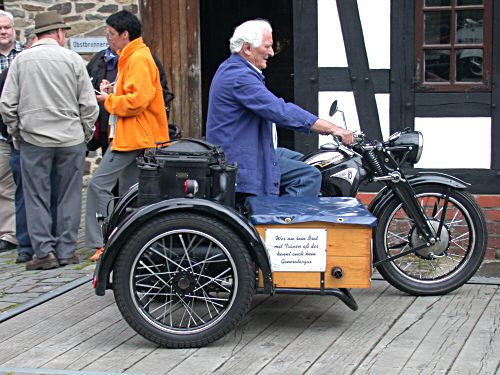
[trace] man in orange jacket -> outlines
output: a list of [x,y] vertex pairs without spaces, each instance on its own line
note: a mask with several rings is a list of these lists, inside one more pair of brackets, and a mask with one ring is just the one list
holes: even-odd
[[85,223],[86,246],[97,251],[91,260],[97,260],[102,252],[103,244],[102,232],[95,214],[106,215],[108,203],[113,197],[112,189],[120,178],[120,195],[138,180],[139,170],[136,164],[136,158],[146,149],[155,147],[157,142],[169,141],[168,126],[159,72],[150,51],[141,38],[142,26],[137,17],[124,9],[107,17],[107,37],[110,47],[119,53],[118,74],[115,84],[104,80],[100,83],[100,92],[97,96],[97,100],[104,103],[106,110],[110,113],[109,128],[110,148],[106,151],[100,164],[88,184]]

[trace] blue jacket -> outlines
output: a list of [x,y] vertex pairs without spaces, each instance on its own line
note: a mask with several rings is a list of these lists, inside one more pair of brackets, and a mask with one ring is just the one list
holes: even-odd
[[223,148],[229,162],[238,164],[237,184],[236,191],[258,195],[279,195],[280,172],[277,158],[273,143],[272,130],[272,123],[291,130],[309,133],[312,125],[317,121],[318,117],[304,110],[292,103],[287,103],[273,94],[265,87],[264,76],[242,57],[234,53],[220,65],[213,79],[210,87],[206,130],[206,138],[208,142],[219,145]]

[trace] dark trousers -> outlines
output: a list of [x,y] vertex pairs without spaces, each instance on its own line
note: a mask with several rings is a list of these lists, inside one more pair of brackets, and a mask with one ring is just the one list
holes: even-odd
[[[58,258],[69,258],[73,256],[77,247],[77,238],[81,214],[83,172],[86,147],[84,143],[67,147],[40,147],[24,142],[20,146],[21,168],[25,206],[29,236],[35,254],[39,259],[47,256],[49,252],[54,252]],[[51,232],[53,222],[51,208],[52,183],[51,178],[53,172],[57,181],[57,197],[56,202],[57,220],[55,233]]]
[[[19,151],[12,147],[11,152],[10,163],[13,176],[16,185],[15,196],[16,229],[16,236],[18,243],[17,253],[20,254],[25,253],[32,256],[34,253],[29,236],[28,231],[25,206],[23,191],[20,155]],[[57,180],[54,171],[51,175],[51,200],[52,228],[52,233],[55,234],[57,219],[56,205],[57,199]]]

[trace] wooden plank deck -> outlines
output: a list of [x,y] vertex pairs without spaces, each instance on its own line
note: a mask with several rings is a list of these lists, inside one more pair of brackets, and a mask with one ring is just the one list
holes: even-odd
[[500,374],[500,287],[496,285],[467,285],[446,296],[417,298],[399,292],[384,281],[373,281],[372,289],[352,290],[360,309],[354,312],[334,297],[281,295],[275,296],[256,295],[251,309],[242,323],[224,338],[206,347],[197,349],[162,349],[140,337],[124,322],[114,302],[113,293],[109,291],[104,298],[95,296],[89,283],[0,324],[0,373],[88,373],[170,374],[174,375],[199,374],[454,374]]

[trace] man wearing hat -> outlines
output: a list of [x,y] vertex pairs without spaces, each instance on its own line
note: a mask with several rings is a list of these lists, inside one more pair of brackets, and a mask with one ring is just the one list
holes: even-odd
[[[35,254],[32,260],[26,263],[26,270],[48,269],[80,262],[75,254],[81,212],[82,184],[84,161],[86,148],[85,144],[93,135],[95,121],[98,115],[98,107],[92,85],[82,58],[74,52],[64,48],[68,26],[56,11],[36,14],[34,34],[39,38],[31,48],[20,53],[11,66],[0,102],[0,111],[14,142],[14,146],[20,151],[22,179],[30,240]],[[51,182],[51,170],[55,171],[57,183],[57,216],[55,234],[51,231],[52,219],[50,210]]]

